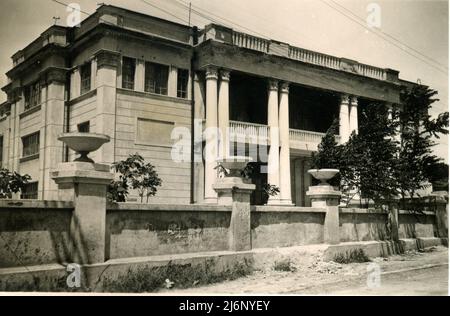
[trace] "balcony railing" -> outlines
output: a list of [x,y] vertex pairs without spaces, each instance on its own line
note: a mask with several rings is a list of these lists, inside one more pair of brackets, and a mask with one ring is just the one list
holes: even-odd
[[347,59],[324,54],[297,47],[292,46],[274,41],[239,32],[232,30],[232,44],[241,47],[266,53],[278,55],[306,63],[328,68],[352,73],[380,80],[388,80],[387,70],[385,69],[363,64]]
[[[266,125],[236,121],[230,121],[230,135],[231,141],[234,141],[258,144],[270,144],[270,128]],[[290,129],[290,147],[294,149],[300,149],[312,151],[316,150],[322,139],[325,134],[323,133],[308,131],[294,129]],[[340,141],[340,137],[336,136],[337,143]]]
[[232,141],[247,142],[245,143],[269,144],[270,139],[269,134],[269,126],[265,125],[253,123],[236,121],[230,121],[230,138]]

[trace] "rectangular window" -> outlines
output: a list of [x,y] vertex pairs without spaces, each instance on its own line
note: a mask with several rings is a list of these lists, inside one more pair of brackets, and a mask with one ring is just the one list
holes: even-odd
[[38,182],[33,182],[31,183],[27,183],[21,193],[21,199],[37,199],[38,197]]
[[3,135],[0,135],[0,168],[2,167],[3,159]]
[[89,121],[82,123],[78,124],[77,128],[78,130],[78,132],[83,133],[89,133],[90,131],[90,121]]
[[157,94],[166,95],[168,94],[168,85],[169,67],[167,66],[149,62],[145,62],[145,92],[153,93]]
[[82,95],[90,91],[91,89],[91,62],[84,64],[80,69],[81,85],[80,94]]
[[22,157],[27,157],[39,154],[39,143],[40,133],[38,132],[33,134],[26,136],[22,138],[23,149],[22,153]]
[[29,86],[25,87],[24,95],[25,99],[25,110],[31,109],[32,108],[40,104],[41,102],[41,91],[39,82],[35,82],[37,83],[30,84]]
[[182,69],[178,69],[177,80],[177,97],[180,98],[187,98],[188,96],[188,90],[189,74],[189,70]]
[[124,57],[123,56],[122,73],[122,88],[127,89],[134,90],[134,85],[136,66],[136,60],[132,58]]

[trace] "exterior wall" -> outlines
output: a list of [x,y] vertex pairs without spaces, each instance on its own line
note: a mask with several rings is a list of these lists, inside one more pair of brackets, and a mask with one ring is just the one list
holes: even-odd
[[373,210],[359,209],[341,209],[339,217],[340,231],[340,239],[342,242],[359,241],[381,240],[385,240],[389,239],[388,229],[387,231],[388,218],[387,214]]
[[[22,206],[8,206],[4,203],[0,204],[0,268],[20,266],[29,266],[52,263],[62,263],[67,262],[68,254],[70,220],[73,207],[70,203],[54,202],[27,202]],[[21,258],[19,263],[17,258]]]
[[325,216],[324,210],[313,209],[309,208],[265,207],[256,207],[251,216],[252,242],[252,248],[286,247],[298,245],[315,244],[323,243],[323,228]]
[[401,211],[399,215],[399,238],[404,238],[433,237],[437,235],[436,232],[435,215],[431,212],[424,212],[424,215],[413,214],[406,211]]
[[[191,111],[190,102],[175,98],[120,90],[117,95],[116,137],[115,156],[116,161],[126,159],[128,155],[137,152],[154,165],[163,182],[155,197],[150,198],[150,203],[173,203],[188,204],[190,200],[190,162],[174,162],[171,156],[173,142],[167,130],[159,137],[163,140],[159,143],[146,143],[144,139],[139,139],[138,134],[144,135],[152,132],[152,126],[156,126],[161,123],[172,124],[173,128],[180,127],[190,129],[190,120]],[[138,124],[138,120],[144,120],[145,124]],[[139,198],[134,194],[135,199]]]
[[109,253],[111,259],[118,258],[137,257],[168,254],[228,250],[228,237],[231,212],[228,208],[207,208],[197,207],[184,210],[178,206],[165,207],[160,210],[156,207],[144,209],[134,209],[129,205],[128,209],[107,211],[107,228],[109,240]]
[[[106,230],[104,246],[105,260],[113,259],[171,254],[196,253],[212,251],[226,251],[230,249],[231,231],[231,207],[214,205],[152,205],[121,203],[107,205],[105,224]],[[74,257],[86,255],[87,249],[73,247],[73,237],[77,238],[73,224],[75,219],[73,202],[25,201],[0,201],[0,268],[17,267],[54,263],[64,263]],[[324,243],[324,229],[325,209],[317,208],[282,207],[278,206],[262,207],[251,207],[251,248],[270,248]],[[384,239],[388,241],[386,223],[387,215],[383,213],[359,209],[341,209],[339,216],[341,241],[367,241]],[[433,213],[417,216],[401,211],[399,216],[400,238],[426,238],[435,236],[434,232],[438,224]],[[104,249],[94,249],[100,253]],[[74,253],[70,253],[72,249],[76,249]]]

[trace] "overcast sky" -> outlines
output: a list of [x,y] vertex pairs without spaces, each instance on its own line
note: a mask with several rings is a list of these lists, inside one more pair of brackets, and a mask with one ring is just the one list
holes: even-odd
[[[200,8],[218,22],[232,26],[237,29],[286,42],[301,47],[355,60],[383,68],[392,68],[400,71],[400,78],[416,82],[419,78],[423,83],[439,91],[440,101],[432,111],[433,116],[448,109],[448,27],[448,1],[428,0],[387,0],[381,1],[349,0],[191,0],[194,9]],[[7,85],[4,73],[13,66],[10,57],[17,51],[23,48],[54,22],[52,16],[62,17],[58,24],[65,25],[67,14],[65,7],[51,0],[0,0],[0,86]],[[188,20],[188,10],[181,5],[189,0],[108,0],[104,2],[182,23]],[[381,10],[381,31],[405,44],[409,47],[399,44],[403,50],[393,45],[357,23],[365,24],[368,14],[367,9],[370,4],[376,4]],[[78,2],[81,6],[81,11],[93,13],[101,0],[57,0],[65,3]],[[436,152],[448,162],[448,137],[443,137]],[[192,16],[192,23],[200,27],[208,23],[207,19],[200,17],[194,12]],[[5,101],[6,97],[2,92],[0,102]],[[409,54],[418,55],[422,60],[417,59]],[[160,8],[170,13],[163,12],[155,7]]]

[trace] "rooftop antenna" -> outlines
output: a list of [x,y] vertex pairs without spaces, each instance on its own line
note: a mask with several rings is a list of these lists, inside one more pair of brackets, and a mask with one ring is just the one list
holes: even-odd
[[191,26],[191,18],[192,4],[193,3],[189,2],[189,26]]
[[60,20],[60,17],[55,17],[54,15],[53,19],[54,21],[54,25],[57,25],[58,20]]

